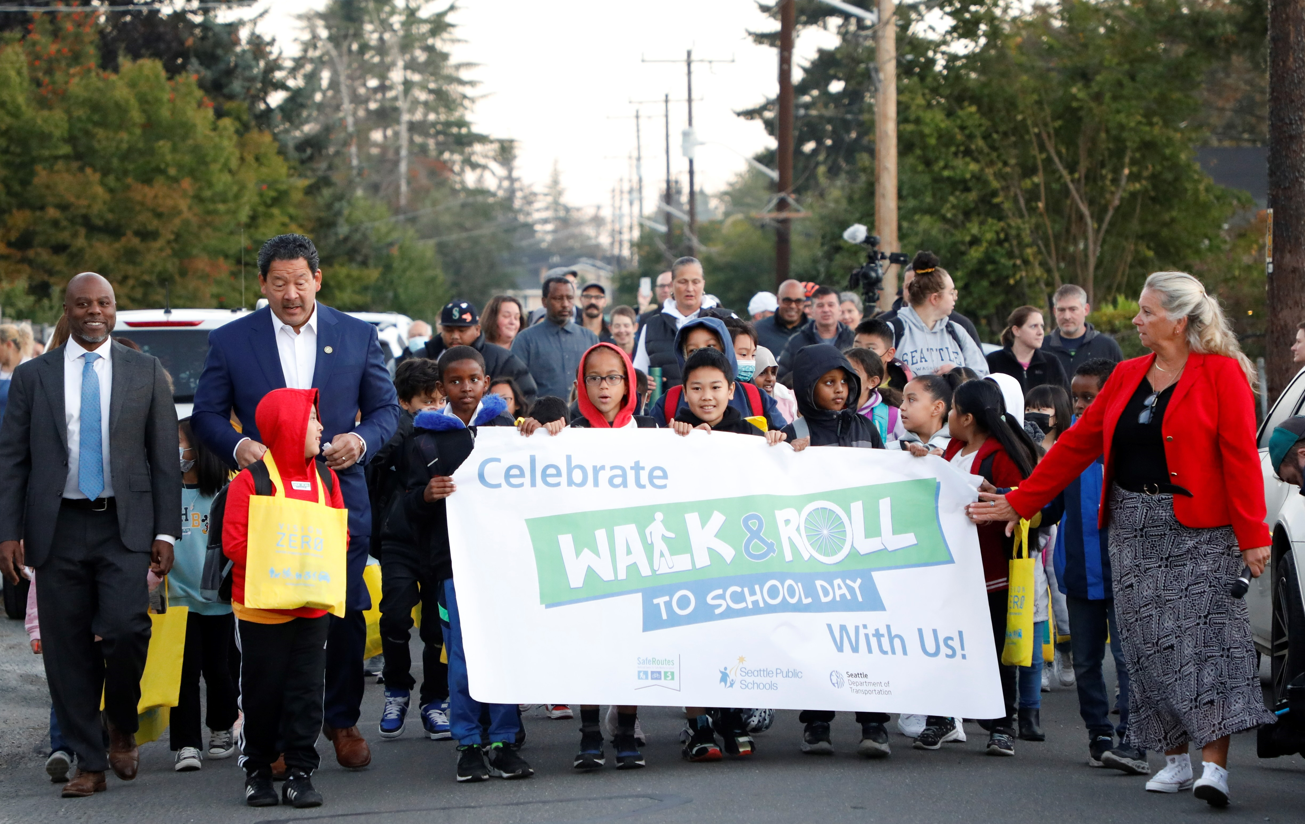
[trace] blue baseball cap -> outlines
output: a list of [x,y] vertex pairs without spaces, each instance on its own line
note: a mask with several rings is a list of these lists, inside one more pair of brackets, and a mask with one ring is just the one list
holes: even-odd
[[1280,467],[1289,454],[1296,443],[1305,438],[1305,416],[1298,416],[1289,419],[1274,429],[1269,442],[1269,454],[1272,468],[1276,475]]

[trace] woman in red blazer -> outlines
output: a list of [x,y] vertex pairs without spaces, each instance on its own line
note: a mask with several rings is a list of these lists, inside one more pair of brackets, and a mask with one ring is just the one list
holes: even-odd
[[[1032,516],[1100,456],[1104,456],[1105,485],[1099,523],[1108,528],[1116,613],[1131,685],[1128,741],[1135,747],[1165,751],[1168,765],[1146,785],[1149,791],[1174,793],[1195,786],[1195,795],[1218,807],[1228,804],[1227,768],[1228,735],[1276,720],[1263,706],[1246,604],[1227,593],[1244,564],[1258,577],[1270,553],[1263,488],[1256,441],[1251,369],[1215,299],[1189,274],[1164,272],[1148,277],[1134,322],[1142,342],[1154,354],[1120,363],[1084,416],[1064,434],[1021,487],[1005,495],[981,494],[981,501],[968,507],[971,519],[979,523]],[[1204,775],[1195,782],[1187,751],[1190,741],[1202,748]]]

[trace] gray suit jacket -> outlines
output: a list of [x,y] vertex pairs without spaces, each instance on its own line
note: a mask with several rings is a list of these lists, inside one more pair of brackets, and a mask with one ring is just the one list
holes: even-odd
[[[121,540],[130,551],[149,553],[155,534],[179,535],[182,502],[177,417],[166,375],[159,359],[110,342],[113,373],[109,412],[109,453]],[[0,541],[24,539],[26,564],[39,568],[49,556],[69,467],[64,385],[65,352],[61,347],[22,364],[14,372],[0,437]]]

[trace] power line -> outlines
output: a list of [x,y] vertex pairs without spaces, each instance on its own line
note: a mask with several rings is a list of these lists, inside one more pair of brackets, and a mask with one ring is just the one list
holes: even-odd
[[184,4],[179,8],[170,4],[166,5],[158,3],[137,3],[128,5],[110,6],[0,6],[0,13],[53,13],[57,14],[78,13],[110,13],[138,11],[184,11],[217,8],[231,9],[248,7],[256,4],[257,0],[230,0],[230,2],[196,2],[192,4]]

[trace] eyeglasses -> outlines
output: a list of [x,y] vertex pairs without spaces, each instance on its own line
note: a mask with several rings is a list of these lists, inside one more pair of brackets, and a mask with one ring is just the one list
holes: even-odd
[[1138,418],[1139,425],[1149,425],[1152,421],[1154,407],[1158,399],[1160,392],[1154,392],[1144,400],[1142,404],[1143,408]]
[[805,303],[805,298],[780,298],[778,302],[789,305],[794,305],[801,304]]
[[596,294],[592,293],[584,293],[580,296],[582,300],[588,302],[596,302],[604,299],[606,296],[600,293]]
[[622,375],[618,374],[610,374],[608,375],[585,375],[585,381],[586,385],[595,387],[601,384],[605,384],[610,387],[615,387],[624,382],[626,378]]

